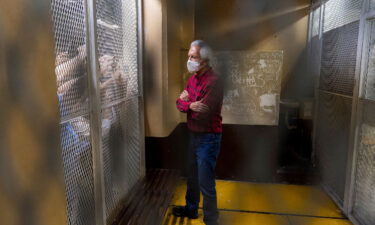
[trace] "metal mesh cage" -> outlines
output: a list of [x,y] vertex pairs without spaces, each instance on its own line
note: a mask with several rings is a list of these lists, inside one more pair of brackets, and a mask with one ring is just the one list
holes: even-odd
[[322,183],[330,190],[331,194],[335,195],[341,205],[344,198],[344,193],[346,173],[345,169],[347,164],[348,142],[350,129],[351,109],[351,105],[352,99],[324,92],[320,92],[319,95],[318,117],[316,137],[316,146],[318,163],[322,176]]
[[375,151],[375,102],[362,102],[363,108],[363,117],[361,125],[357,150],[356,174],[354,194],[353,215],[364,225],[375,224]]
[[312,77],[316,78],[315,79],[319,78],[320,73],[321,53],[321,42],[320,35],[321,11],[321,7],[319,6],[313,10],[311,24],[312,28],[311,32],[311,36],[309,50],[310,53],[309,58],[309,62],[308,67]]
[[339,28],[331,30],[323,34],[322,55],[321,67],[320,88],[327,91],[349,95],[353,95],[354,82],[356,63],[358,35],[359,29],[359,20]]
[[320,6],[315,6],[310,14],[310,20],[309,24],[310,30],[309,38],[308,59],[309,61],[307,65],[307,70],[309,74],[310,77],[314,78],[315,83],[319,77],[320,73],[320,67],[321,59],[320,61],[321,51],[321,40],[320,36],[321,20],[321,6],[319,5]]
[[68,223],[72,225],[91,225],[95,223],[95,213],[94,190],[92,155],[89,119],[88,110],[88,94],[86,58],[86,49],[85,45],[86,39],[85,24],[84,1],[65,1],[53,0],[51,4],[51,8],[53,20],[56,49],[56,66],[55,70],[57,79],[57,89],[61,119],[61,145],[66,189],[67,209]]
[[325,33],[331,30],[339,28],[343,26],[359,20],[361,15],[362,5],[363,0],[330,0],[325,3],[324,24],[323,29]]
[[61,127],[61,139],[63,163],[64,169],[66,189],[68,220],[69,224],[75,225],[82,224],[90,225],[95,223],[95,218],[94,209],[95,205],[94,198],[94,186],[91,148],[89,120],[88,116],[80,116],[62,124]]
[[140,110],[139,106],[141,97],[132,98],[124,102],[121,114],[122,116],[121,123],[124,128],[124,143],[127,147],[124,153],[128,156],[124,160],[124,168],[126,172],[124,179],[128,182],[128,186],[133,186],[139,178],[140,174],[141,154],[139,150],[139,145],[140,147],[142,141],[141,137],[139,123],[140,125],[140,118],[138,115],[140,114]]
[[320,84],[320,88],[327,91],[352,96],[353,94],[355,72],[359,29],[359,23],[362,5],[362,0],[330,0],[325,3],[324,13],[323,36]]
[[[110,219],[115,215],[120,202],[128,193],[141,176],[142,166],[141,141],[142,129],[140,125],[141,112],[139,106],[140,98],[138,76],[138,31],[137,6],[135,0],[96,0],[96,6],[98,59],[100,72],[98,76],[101,102],[101,130],[105,194],[106,218]],[[61,137],[65,173],[68,219],[69,224],[95,224],[95,210],[91,136],[95,130],[90,130],[89,99],[86,48],[86,36],[84,0],[66,1],[52,0],[52,9],[56,47],[56,73],[61,116]],[[96,169],[101,169],[99,165]]]
[[60,103],[60,112],[63,122],[74,117],[88,112],[87,93],[87,76],[85,63],[86,59],[85,36],[85,25],[83,1],[62,1],[52,0],[52,11],[56,48],[56,70],[58,92]]
[[105,185],[106,216],[111,220],[113,214],[117,211],[119,203],[126,195],[130,189],[139,179],[141,175],[140,132],[139,122],[140,112],[138,108],[138,103],[139,89],[138,85],[137,34],[137,9],[135,0],[97,0],[98,48],[99,56],[102,111],[102,133]]
[[[360,21],[363,0],[329,0],[324,5],[324,16],[320,79],[316,123],[315,149],[322,176],[322,182],[339,205],[343,206],[345,190],[346,177],[347,157],[349,146],[352,100],[356,65]],[[366,225],[375,224],[375,194],[374,190],[375,186],[375,141],[375,105],[371,100],[360,101],[361,121],[359,125],[359,131],[356,162],[352,163],[357,171],[354,181],[354,193],[352,215],[362,224]],[[374,25],[372,23],[370,45],[364,50],[363,54],[368,55],[368,67],[366,71],[362,71],[364,75],[364,96],[368,99],[374,100],[375,91],[374,64]],[[374,8],[374,1],[370,0],[371,8]],[[315,39],[311,38],[312,45]]]
[[141,162],[140,159],[141,157],[139,149],[141,141],[140,134],[139,119],[138,98],[133,98],[117,105],[111,106],[102,110],[103,114],[102,120],[103,122],[102,128],[104,168],[106,193],[105,197],[107,216],[111,217],[112,214],[118,210],[118,205],[119,203],[136,183],[141,176],[140,169]]
[[365,50],[368,51],[364,54],[367,54],[367,67],[365,72],[364,83],[364,97],[367,99],[375,100],[375,49],[375,21],[372,21],[370,31],[369,48]]
[[97,0],[97,13],[98,35],[98,41],[99,61],[101,73],[100,82],[101,80],[101,94],[103,106],[104,107],[115,102],[123,101],[127,98],[131,98],[139,95],[138,88],[137,40],[137,25],[136,2],[133,0]]
[[310,75],[316,79],[319,78],[320,72],[321,46],[321,42],[319,38],[319,36],[314,36],[311,40],[310,45],[311,53],[310,51],[309,68],[309,72],[312,74]]
[[359,131],[357,149],[357,160],[355,164],[356,168],[356,173],[354,185],[354,190],[353,207],[352,212],[354,217],[364,225],[375,224],[375,157],[375,99],[375,62],[374,64],[375,57],[374,53],[375,41],[374,34],[375,22],[371,20],[368,35],[369,35],[368,44],[363,52],[364,58],[368,60],[364,63],[368,66],[362,71],[363,75],[363,94],[364,98],[370,100],[360,100],[359,103],[361,116],[361,120],[359,123]]

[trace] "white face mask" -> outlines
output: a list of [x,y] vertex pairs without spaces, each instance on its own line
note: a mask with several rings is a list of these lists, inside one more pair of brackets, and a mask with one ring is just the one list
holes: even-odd
[[187,67],[189,72],[196,72],[198,71],[200,67],[200,63],[198,62],[193,61],[189,60],[187,62]]

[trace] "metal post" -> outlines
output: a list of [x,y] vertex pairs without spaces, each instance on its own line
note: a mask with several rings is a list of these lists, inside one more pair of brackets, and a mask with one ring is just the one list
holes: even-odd
[[317,129],[318,123],[317,124],[318,118],[319,97],[320,91],[319,93],[320,78],[321,58],[322,52],[323,36],[324,28],[323,30],[324,22],[324,16],[325,2],[320,0],[318,4],[319,8],[319,30],[318,34],[319,38],[319,48],[312,51],[318,51],[319,55],[320,53],[318,69],[319,73],[316,78],[315,83],[314,93],[315,97],[314,106],[313,127],[313,132],[312,145],[313,149],[311,155],[311,159],[314,166],[316,166],[316,155],[317,151],[316,142]]
[[140,142],[140,173],[141,177],[145,176],[146,172],[145,165],[145,143],[144,114],[144,110],[143,87],[143,33],[143,9],[142,0],[136,0],[137,14],[137,32],[138,30],[137,39],[138,61],[138,87],[139,95],[138,100],[139,112],[139,116]]
[[96,12],[96,4],[95,0],[85,0],[86,26],[87,36],[86,45],[87,43],[88,69],[89,104],[90,110],[90,123],[91,139],[93,159],[94,190],[95,200],[95,217],[96,225],[106,225],[105,206],[105,191],[103,169],[103,157],[101,131],[101,104],[99,82],[99,71],[97,47],[97,35]]

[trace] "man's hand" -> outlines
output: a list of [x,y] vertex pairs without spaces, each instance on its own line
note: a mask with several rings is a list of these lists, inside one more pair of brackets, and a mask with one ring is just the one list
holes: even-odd
[[205,104],[201,102],[202,100],[199,101],[191,103],[189,107],[192,111],[202,113],[207,113],[209,111],[209,107]]
[[184,101],[189,101],[189,95],[187,91],[185,89],[180,95],[180,97],[179,98]]

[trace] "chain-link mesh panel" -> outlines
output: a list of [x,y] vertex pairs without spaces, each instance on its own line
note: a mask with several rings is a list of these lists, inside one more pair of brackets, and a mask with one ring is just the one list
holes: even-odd
[[375,100],[375,21],[373,21],[371,25],[370,34],[369,44],[368,49],[365,50],[368,51],[364,54],[368,54],[367,69],[365,72],[366,73],[364,79],[364,95],[366,99],[368,99]]
[[321,65],[320,88],[327,91],[349,95],[353,95],[354,82],[356,63],[357,50],[359,27],[359,21],[357,21],[346,25],[336,29],[331,30],[323,34],[322,58]]
[[359,20],[360,18],[363,0],[330,0],[325,3],[324,22],[324,32],[327,32],[331,30],[339,28],[343,26]]
[[314,9],[312,15],[313,19],[312,17],[312,28],[311,32],[312,32],[311,36],[314,37],[318,35],[319,35],[320,24],[320,20],[321,12],[320,7],[318,7]]
[[309,59],[308,67],[308,71],[315,81],[317,81],[317,77],[318,79],[320,74],[321,52],[321,41],[320,36],[321,12],[321,6],[316,6],[313,10],[311,14],[311,18],[309,26],[311,26],[311,30],[309,46],[309,52],[308,61]]
[[355,181],[353,215],[364,225],[370,225],[375,224],[375,151],[375,103],[364,102],[364,107],[362,121],[363,121],[360,127],[360,132],[358,144],[358,148],[356,167],[356,177]]
[[359,29],[359,22],[362,5],[362,0],[331,0],[326,2],[324,12],[323,37],[321,65],[320,88],[327,91],[349,95],[353,95],[354,82],[356,63],[357,49]]
[[103,108],[112,103],[125,100],[125,98],[131,98],[139,95],[138,88],[137,40],[137,17],[136,2],[133,0],[97,0],[97,13],[98,35],[98,40],[99,62],[101,74],[100,80],[101,82],[101,93]]
[[320,78],[319,77],[320,73],[321,51],[321,42],[319,38],[319,36],[315,36],[311,39],[310,46],[310,50],[309,67],[309,71],[314,79]]
[[94,199],[94,192],[92,158],[92,154],[90,139],[90,133],[89,120],[88,116],[79,116],[61,125],[61,139],[63,162],[65,178],[67,203],[68,221],[70,225],[90,225],[95,223],[95,219],[94,208],[95,204]]
[[56,55],[56,71],[59,104],[61,119],[61,145],[65,178],[68,222],[71,225],[90,225],[95,224],[95,212],[94,189],[90,125],[88,113],[88,87],[86,57],[86,48],[85,44],[86,40],[84,2],[83,0],[71,1],[52,0],[51,6],[54,28]]
[[79,1],[64,1],[52,0],[52,11],[56,48],[56,72],[58,89],[58,93],[60,100],[60,110],[63,121],[88,112],[87,95],[87,78],[85,62],[86,61],[85,32],[85,24],[83,0]]
[[330,189],[333,194],[341,201],[343,201],[344,197],[347,158],[350,127],[351,111],[351,105],[352,99],[339,96],[323,92],[320,92],[319,96],[318,117],[316,137],[316,151],[319,168],[321,172],[323,184]]
[[140,172],[140,153],[139,148],[141,141],[140,135],[138,101],[138,98],[133,98],[119,104],[103,109],[103,115],[102,119],[103,123],[103,138],[103,151],[106,194],[105,198],[107,210],[106,210],[110,220],[113,213],[118,211],[119,201],[127,195],[129,191],[136,183],[141,175]]
[[139,179],[141,175],[140,132],[139,122],[140,114],[138,107],[138,103],[139,89],[138,84],[137,37],[137,9],[135,0],[97,0],[98,48],[99,55],[102,109],[102,132],[104,161],[106,213],[109,220],[113,219],[112,217],[117,210],[120,202],[128,193],[130,189]]

